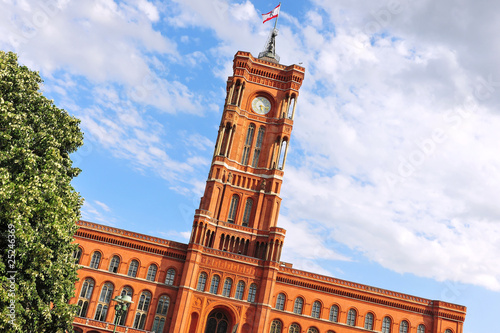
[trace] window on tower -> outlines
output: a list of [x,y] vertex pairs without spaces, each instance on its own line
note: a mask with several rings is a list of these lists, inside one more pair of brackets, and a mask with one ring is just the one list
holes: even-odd
[[245,205],[245,209],[243,217],[243,221],[242,225],[244,226],[248,226],[252,209],[253,204],[253,200],[250,198],[248,198]]
[[250,124],[248,128],[248,129],[244,146],[242,158],[241,164],[245,165],[249,164],[248,163],[249,156],[255,130],[255,125],[251,124]]
[[252,167],[257,167],[260,155],[263,139],[265,131],[265,127],[261,126],[259,129],[256,143],[255,147],[254,152],[252,163]]
[[227,221],[231,223],[234,223],[236,215],[239,199],[240,198],[236,195],[233,195],[232,200],[231,198],[231,203],[229,211],[229,213]]

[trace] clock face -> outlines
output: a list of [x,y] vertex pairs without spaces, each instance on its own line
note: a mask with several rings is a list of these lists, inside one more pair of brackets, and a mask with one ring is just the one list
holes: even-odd
[[271,109],[271,105],[270,101],[266,98],[262,96],[261,96],[254,98],[252,102],[252,110],[257,113],[263,115],[267,114],[270,110]]

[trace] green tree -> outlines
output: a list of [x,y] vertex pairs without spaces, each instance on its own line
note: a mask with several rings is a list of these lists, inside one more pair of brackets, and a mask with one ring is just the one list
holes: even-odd
[[67,303],[74,294],[74,284],[77,279],[77,266],[73,257],[74,248],[73,239],[82,201],[69,182],[81,171],[73,166],[69,155],[83,144],[83,135],[79,127],[79,120],[71,116],[64,110],[58,108],[38,90],[42,81],[38,73],[18,64],[16,53],[0,52],[0,283],[0,332],[61,332],[70,331],[76,307]]

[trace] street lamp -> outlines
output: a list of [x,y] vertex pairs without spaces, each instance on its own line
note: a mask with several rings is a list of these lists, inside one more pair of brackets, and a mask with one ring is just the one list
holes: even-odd
[[118,303],[115,306],[115,313],[114,328],[113,333],[115,333],[117,325],[121,317],[124,315],[128,308],[131,303],[133,303],[132,298],[128,295],[120,296],[116,296],[116,297],[112,300]]

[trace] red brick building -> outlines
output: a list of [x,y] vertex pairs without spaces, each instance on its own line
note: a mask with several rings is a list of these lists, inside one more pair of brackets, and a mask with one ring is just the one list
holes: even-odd
[[279,65],[272,48],[255,58],[246,52],[239,52],[234,56],[233,75],[227,80],[227,95],[212,162],[200,206],[195,212],[190,243],[184,244],[83,221],[78,222],[80,228],[75,237],[79,247],[78,259],[81,266],[75,297],[71,302],[79,304],[79,312],[74,324],[76,332],[111,332],[114,328],[115,302],[111,299],[119,295],[130,295],[134,301],[115,329],[119,332],[221,333],[231,332],[246,333],[329,333],[366,332],[403,333],[462,333],[466,310],[463,306],[418,297],[294,269],[291,264],[281,262],[280,258],[286,231],[277,225],[281,200],[280,193],[297,99],[304,76],[304,67]]

